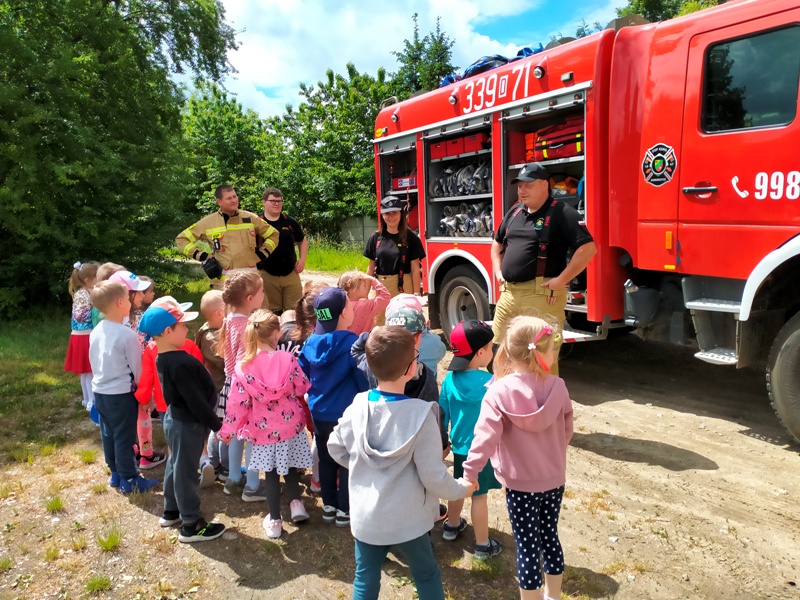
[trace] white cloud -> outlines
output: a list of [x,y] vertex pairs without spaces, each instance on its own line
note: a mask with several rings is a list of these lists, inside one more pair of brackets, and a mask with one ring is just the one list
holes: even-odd
[[[350,61],[362,72],[375,73],[380,66],[392,73],[398,66],[391,52],[402,49],[403,39],[410,39],[413,33],[411,17],[416,11],[421,36],[435,29],[437,16],[442,16],[441,29],[455,42],[452,61],[463,69],[482,55],[492,54],[515,55],[519,44],[504,43],[477,32],[476,28],[488,20],[521,14],[542,4],[542,0],[410,0],[400,3],[371,0],[341,0],[337,4],[327,0],[223,0],[227,19],[238,32],[239,50],[229,54],[229,59],[239,73],[226,81],[225,85],[243,105],[260,113],[264,117],[281,113],[287,103],[299,104],[298,87],[301,82],[312,85],[324,78],[327,68],[341,74]],[[613,7],[621,4],[620,0],[607,0],[609,6],[595,12],[613,16]],[[606,22],[593,14],[586,17],[590,23],[596,18]],[[575,30],[570,24],[564,31]],[[539,36],[544,43],[549,38]]]

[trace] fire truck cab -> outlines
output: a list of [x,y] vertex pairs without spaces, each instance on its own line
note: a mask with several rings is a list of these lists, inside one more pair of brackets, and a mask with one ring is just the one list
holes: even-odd
[[[800,7],[792,0],[736,0],[717,7],[661,23],[610,29],[544,51],[382,109],[376,121],[374,147],[378,199],[390,193],[408,200],[410,226],[417,228],[428,256],[423,265],[423,285],[428,293],[431,318],[447,332],[463,318],[488,319],[500,293],[489,257],[493,231],[517,199],[511,180],[526,162],[542,162],[554,176],[554,195],[581,212],[599,250],[583,276],[572,281],[565,342],[605,338],[611,331],[635,328],[645,338],[693,346],[699,359],[721,365],[766,365],[768,394],[778,415],[791,434],[800,441],[800,177],[798,99],[800,69]],[[579,133],[562,147],[543,132],[562,131],[577,122]]]

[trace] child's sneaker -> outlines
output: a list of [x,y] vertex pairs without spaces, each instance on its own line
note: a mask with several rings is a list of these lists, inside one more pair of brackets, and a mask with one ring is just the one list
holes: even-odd
[[226,478],[225,484],[223,490],[224,493],[228,495],[238,495],[242,493],[244,489],[244,478],[237,481],[234,481],[228,478]]
[[201,466],[201,472],[199,488],[207,488],[213,486],[216,480],[216,477],[213,465],[209,462],[203,462]]
[[120,492],[127,495],[134,491],[145,492],[155,487],[159,484],[159,481],[154,479],[147,479],[139,475],[130,479],[121,479],[119,488]]
[[203,542],[213,540],[218,538],[225,532],[225,525],[218,523],[208,523],[201,518],[198,522],[188,527],[185,525],[181,528],[178,538],[179,542],[188,543]]
[[266,501],[266,487],[264,484],[260,484],[257,490],[253,490],[245,486],[242,492],[242,501],[247,502],[253,502]]
[[272,539],[276,539],[280,538],[282,531],[282,519],[272,520],[268,514],[264,519],[263,526],[266,532],[268,538]]
[[111,472],[110,478],[109,481],[109,486],[113,488],[119,488],[120,486],[120,477],[118,473],[116,472]]
[[320,493],[321,491],[321,487],[320,482],[312,477],[310,481],[310,491],[313,493]]
[[474,559],[481,561],[486,560],[491,557],[499,555],[502,551],[502,545],[495,539],[489,538],[488,543],[481,545],[475,545],[474,550]]
[[228,469],[219,465],[215,470],[216,480],[224,483],[227,481],[229,473]]
[[445,541],[455,541],[459,534],[465,530],[467,526],[467,522],[465,518],[461,517],[458,525],[454,526],[450,525],[448,521],[443,522],[443,531],[442,536]]
[[180,517],[179,511],[165,511],[159,520],[159,525],[164,528],[171,527],[177,525],[182,524],[182,520]]
[[154,451],[150,457],[145,456],[141,456],[139,462],[139,466],[140,470],[146,470],[154,468],[159,465],[163,464],[166,460],[166,455],[162,453]]
[[328,523],[332,523],[336,521],[337,510],[334,506],[328,505],[323,505],[323,521]]
[[350,519],[349,512],[345,512],[340,510],[337,510],[335,518],[335,525],[338,527],[349,527],[350,523]]
[[302,500],[296,499],[291,501],[290,506],[291,514],[291,518],[294,523],[298,523],[306,521],[310,518],[304,506]]

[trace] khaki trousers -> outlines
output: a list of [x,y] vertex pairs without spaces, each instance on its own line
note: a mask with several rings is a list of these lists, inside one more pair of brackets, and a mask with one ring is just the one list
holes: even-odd
[[[564,290],[556,294],[557,300],[555,304],[548,304],[547,300],[550,295],[549,289],[540,287],[551,278],[538,277],[534,280],[518,283],[506,282],[502,288],[502,293],[496,305],[492,328],[494,333],[494,344],[500,344],[504,338],[506,330],[511,320],[515,317],[520,315],[533,316],[556,321],[561,330],[565,321],[565,309],[567,296]],[[551,367],[551,371],[554,375],[558,375],[558,365],[556,360]],[[561,342],[557,342],[555,349],[555,355],[557,359]]]
[[[387,288],[392,298],[400,294],[398,283],[399,283],[399,278],[397,274],[393,275],[376,275],[376,278]],[[403,278],[404,293],[414,293],[412,279],[410,274],[406,273]],[[375,321],[376,326],[381,326],[385,324],[385,312],[381,312],[376,316]]]
[[262,308],[267,308],[272,311],[279,314],[286,310],[294,310],[298,301],[302,295],[302,287],[300,275],[295,271],[285,276],[273,276],[264,271],[260,270],[259,273],[261,275],[264,285],[265,296],[262,304]]

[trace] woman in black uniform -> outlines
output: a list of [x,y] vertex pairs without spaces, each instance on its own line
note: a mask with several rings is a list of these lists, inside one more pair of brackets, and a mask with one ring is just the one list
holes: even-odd
[[[413,293],[420,296],[420,259],[425,258],[425,252],[419,237],[408,228],[403,210],[403,201],[394,195],[382,198],[378,230],[368,239],[363,255],[370,260],[367,274],[374,276],[384,284],[393,297],[401,293]],[[376,325],[384,324],[384,315],[380,314],[376,319]]]

